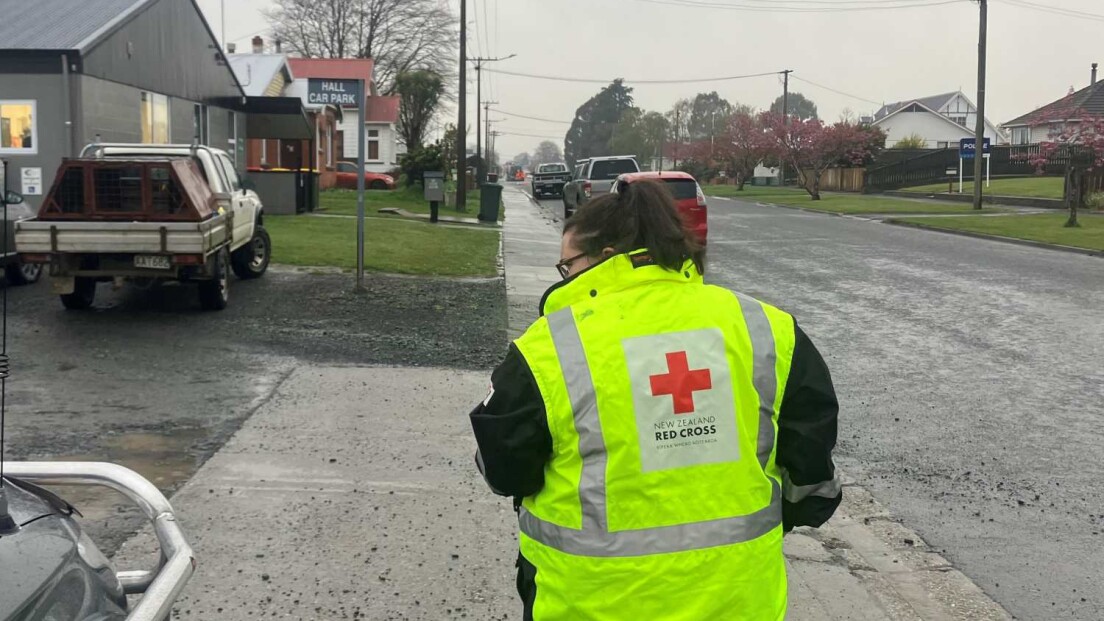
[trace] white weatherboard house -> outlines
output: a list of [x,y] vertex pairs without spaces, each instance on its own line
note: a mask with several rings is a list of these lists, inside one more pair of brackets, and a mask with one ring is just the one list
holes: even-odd
[[[970,99],[960,91],[939,95],[902,101],[883,106],[874,116],[873,126],[881,128],[887,133],[886,147],[891,148],[901,140],[914,135],[924,138],[926,148],[955,148],[961,139],[974,137],[977,118],[977,108]],[[985,134],[993,144],[1006,143],[1006,136],[986,118],[985,123]]]

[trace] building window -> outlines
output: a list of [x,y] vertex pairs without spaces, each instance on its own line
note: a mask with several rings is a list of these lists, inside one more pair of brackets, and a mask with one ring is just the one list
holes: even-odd
[[1012,143],[1016,145],[1021,145],[1030,144],[1031,132],[1030,127],[1017,127],[1012,129]]
[[260,144],[260,164],[265,166],[268,162],[267,155],[267,139],[261,139]]
[[147,144],[166,144],[170,142],[169,104],[167,96],[142,91],[141,96],[141,142]]
[[960,125],[965,127],[967,123],[967,117],[960,115],[955,115],[949,117],[952,121]]
[[36,101],[0,101],[0,154],[24,154],[31,155],[38,153],[38,139],[36,121]]
[[378,129],[368,130],[367,151],[367,160],[374,161],[380,161],[380,144],[379,137],[380,133]]
[[193,118],[193,137],[196,142],[204,145],[208,144],[208,135],[207,110],[206,106],[199,104],[195,104]]

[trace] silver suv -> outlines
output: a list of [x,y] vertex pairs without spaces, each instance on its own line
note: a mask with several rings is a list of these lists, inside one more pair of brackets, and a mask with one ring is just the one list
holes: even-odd
[[622,174],[640,172],[635,156],[604,156],[584,159],[577,162],[571,181],[565,184],[563,190],[564,217],[568,218],[593,195],[608,193],[614,181]]

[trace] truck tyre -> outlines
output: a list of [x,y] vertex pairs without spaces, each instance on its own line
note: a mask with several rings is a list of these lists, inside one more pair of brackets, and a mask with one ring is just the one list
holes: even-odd
[[66,309],[71,310],[86,310],[92,307],[96,292],[97,283],[95,279],[87,277],[76,277],[74,281],[74,289],[73,293],[60,295],[61,302]]
[[41,264],[16,262],[10,264],[5,267],[5,275],[9,284],[16,285],[22,285],[33,284],[39,280],[42,274],[43,269]]
[[265,273],[270,262],[271,254],[271,242],[270,237],[264,227],[258,224],[255,228],[253,237],[249,243],[235,251],[232,256],[231,265],[235,274],[239,278],[245,280],[259,278]]
[[565,196],[563,200],[564,210],[564,216],[565,220],[569,218],[573,215],[573,210]]
[[229,301],[229,293],[230,269],[227,250],[224,249],[215,255],[213,270],[215,277],[210,280],[201,281],[198,287],[201,306],[204,310],[212,311],[225,309]]

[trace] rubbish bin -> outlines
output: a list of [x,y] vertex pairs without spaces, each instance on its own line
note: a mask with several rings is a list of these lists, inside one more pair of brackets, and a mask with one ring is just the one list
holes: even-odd
[[485,222],[497,222],[500,209],[503,186],[498,184],[486,183],[481,186],[479,220]]

